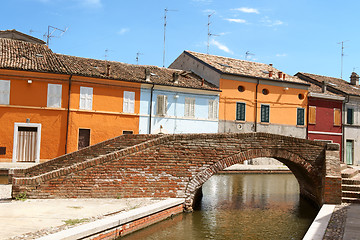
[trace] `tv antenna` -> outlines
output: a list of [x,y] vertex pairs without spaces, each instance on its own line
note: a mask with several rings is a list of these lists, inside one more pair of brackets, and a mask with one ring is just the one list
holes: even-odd
[[175,12],[173,11],[179,11],[177,10],[170,10],[167,8],[165,8],[164,11],[164,42],[163,57],[163,67],[165,67],[165,53],[166,49],[165,51],[166,34],[167,18],[167,12],[171,11]]
[[141,55],[145,55],[140,52],[137,52],[136,55],[136,63],[138,66],[139,59],[140,54]]
[[[60,38],[68,29],[69,28],[61,29],[48,25],[48,30],[47,35],[45,32],[44,37],[46,37],[47,41],[45,42],[47,42],[47,46],[49,46],[50,38],[55,37]],[[59,31],[60,33],[60,35],[56,36],[54,35],[56,31]]]
[[104,50],[105,54],[104,55],[105,61],[108,61],[109,53],[109,52],[113,52],[113,51],[107,48]]
[[214,12],[208,15],[208,25],[207,23],[208,29],[208,34],[207,49],[207,54],[209,54],[209,53],[210,37],[213,36],[218,36],[220,35],[212,34],[210,31],[210,27],[211,23],[210,20],[211,16],[216,12]]
[[250,52],[251,51],[246,51],[245,56],[245,60],[249,59],[248,58],[248,56],[252,56],[256,55]]
[[341,78],[342,80],[343,68],[343,64],[344,50],[344,42],[345,42],[349,41],[348,40],[344,41],[338,42],[338,44],[341,44]]
[[359,68],[357,67],[353,67],[353,72],[355,72],[355,69]]

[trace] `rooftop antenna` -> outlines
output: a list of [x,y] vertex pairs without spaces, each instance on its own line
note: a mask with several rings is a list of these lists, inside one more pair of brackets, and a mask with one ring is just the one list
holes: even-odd
[[347,42],[349,40],[343,41],[342,41],[337,44],[341,44],[341,79],[344,79],[342,78],[343,70],[343,64],[344,50],[344,42]]
[[105,51],[104,57],[106,62],[107,60],[108,62],[109,52],[111,52],[113,51],[107,48],[103,51]]
[[245,56],[245,60],[249,59],[248,58],[248,56],[252,56],[256,55],[250,52],[251,51],[246,51]]
[[137,52],[136,55],[136,63],[138,66],[139,56],[141,55],[145,55],[140,52]]
[[[68,29],[69,28],[61,29],[48,25],[48,30],[47,35],[45,32],[44,37],[46,37],[47,41],[45,42],[47,42],[47,46],[49,46],[50,38],[54,37],[58,37],[58,38],[62,36]],[[57,31],[61,32],[59,36],[52,35]]]
[[353,67],[353,72],[355,72],[355,69],[359,68],[357,67]]
[[164,42],[163,57],[163,67],[165,67],[165,46],[166,34],[167,18],[167,12],[172,11],[178,11],[176,10],[170,10],[167,8],[165,8],[164,11]]
[[211,23],[210,20],[211,16],[216,12],[214,12],[208,15],[208,25],[207,23],[208,29],[208,34],[207,49],[207,54],[209,54],[209,53],[210,37],[213,36],[218,36],[220,35],[212,34],[210,31],[210,27]]

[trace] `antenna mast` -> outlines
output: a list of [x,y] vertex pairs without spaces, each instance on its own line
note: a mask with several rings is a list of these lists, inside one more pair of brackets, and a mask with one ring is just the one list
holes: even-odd
[[210,38],[212,36],[218,36],[220,35],[212,34],[210,31],[210,26],[211,22],[210,21],[210,17],[216,12],[214,12],[208,15],[208,25],[207,23],[208,29],[208,34],[207,49],[207,54],[209,54]]
[[245,60],[249,59],[248,58],[248,56],[252,56],[256,55],[250,52],[251,51],[246,51],[245,56]]
[[163,67],[165,67],[165,50],[166,34],[167,18],[167,12],[170,11],[178,11],[176,10],[170,10],[166,8],[164,10],[164,40],[163,55]]
[[136,55],[136,63],[138,66],[139,57],[140,55],[144,55],[140,52],[137,52]]
[[342,80],[343,68],[343,64],[344,50],[344,42],[348,41],[347,39],[346,41],[342,41],[337,44],[341,44],[341,78]]
[[[46,37],[47,41],[47,46],[49,46],[50,38],[55,37],[60,37],[69,29],[67,28],[63,30],[49,25],[48,26],[48,30],[47,35],[45,32],[44,36]],[[61,32],[59,36],[53,36],[53,35],[56,31],[60,31]],[[51,33],[50,30],[50,29],[52,29]]]

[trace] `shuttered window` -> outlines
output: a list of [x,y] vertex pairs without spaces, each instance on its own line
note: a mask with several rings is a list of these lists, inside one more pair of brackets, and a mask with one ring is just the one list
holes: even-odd
[[347,111],[347,124],[353,124],[353,109],[352,108],[348,108]]
[[264,123],[269,123],[269,119],[270,107],[271,106],[267,105],[262,104],[261,107],[261,122]]
[[245,118],[246,110],[246,104],[242,102],[237,102],[236,105],[236,120],[241,121],[245,121],[246,117]]
[[334,125],[336,126],[340,126],[341,124],[341,110],[336,108],[334,108]]
[[297,125],[300,126],[304,126],[305,124],[305,109],[303,108],[297,108]]
[[209,107],[208,118],[211,119],[217,119],[218,117],[218,101],[216,100],[209,100]]
[[62,85],[58,84],[48,84],[47,101],[47,107],[59,108],[61,107],[62,91]]
[[10,93],[10,81],[8,80],[0,80],[0,104],[9,105]]
[[309,106],[309,124],[316,124],[316,107],[314,106]]
[[123,112],[126,113],[134,113],[135,97],[135,92],[124,91],[123,106]]
[[189,117],[194,118],[195,116],[195,98],[185,98],[185,106],[184,115],[185,117]]
[[165,116],[167,112],[167,96],[165,95],[158,95],[157,98],[156,110],[156,114],[161,116]]
[[79,108],[81,109],[88,110],[92,110],[93,96],[93,88],[87,87],[80,87],[80,104]]

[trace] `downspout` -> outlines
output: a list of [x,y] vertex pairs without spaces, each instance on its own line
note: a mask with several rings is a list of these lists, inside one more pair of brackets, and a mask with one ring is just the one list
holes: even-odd
[[155,84],[156,83],[153,83],[151,88],[150,103],[150,107],[149,122],[149,134],[151,134],[151,130],[152,118],[152,104],[153,106],[152,102],[153,96],[153,92]]
[[342,152],[342,162],[346,163],[345,147],[346,143],[345,134],[345,104],[349,102],[349,97],[348,94],[345,98],[345,102],[344,100],[343,105],[342,122],[342,135],[343,133],[342,142],[341,150]]
[[260,80],[258,78],[257,80],[256,88],[255,99],[255,117],[254,128],[254,132],[257,132],[257,117],[258,113],[257,115],[258,107],[258,88]]
[[307,111],[306,120],[307,118],[306,125],[306,139],[308,139],[308,132],[309,128],[308,130],[309,126],[309,93],[307,96]]
[[69,80],[68,98],[67,115],[66,132],[65,151],[65,154],[67,154],[68,146],[68,140],[69,124],[70,108],[70,97],[71,93],[72,79],[72,75],[70,75]]

